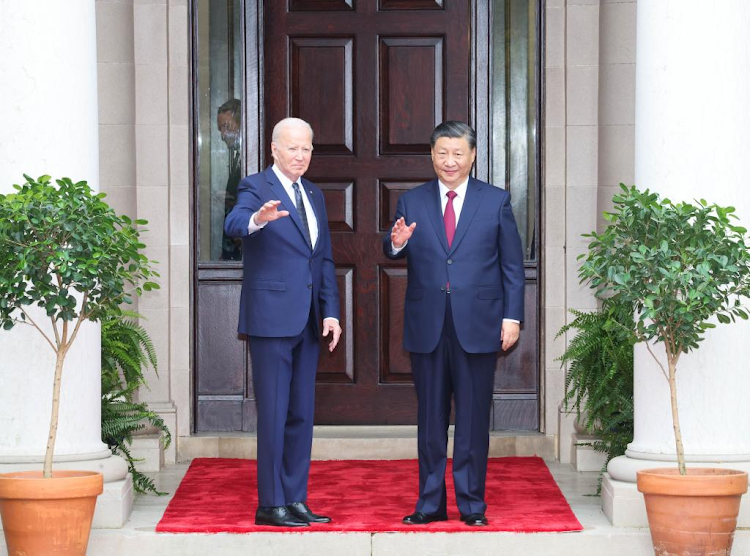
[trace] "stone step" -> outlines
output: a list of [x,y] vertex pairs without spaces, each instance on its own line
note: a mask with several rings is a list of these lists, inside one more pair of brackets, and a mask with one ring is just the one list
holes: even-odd
[[[499,554],[506,556],[631,556],[650,556],[654,554],[648,529],[634,531],[624,530],[602,534],[595,531],[576,533],[510,533],[482,532],[451,533],[285,533],[217,534],[172,534],[140,533],[136,535],[126,535],[100,530],[92,532],[88,556],[108,556],[134,554],[141,556],[200,556],[219,554],[223,556],[240,555],[264,556],[293,555],[318,556],[444,556],[485,556]],[[746,532],[736,535],[734,554],[750,554],[750,535]],[[5,554],[0,547],[0,556]]]
[[133,458],[143,460],[136,463],[136,468],[141,472],[157,472],[161,470],[164,465],[164,451],[162,448],[162,434],[146,434],[133,436],[133,442],[130,450]]
[[575,433],[571,435],[571,463],[578,472],[589,471],[601,472],[606,461],[607,455],[594,449],[591,444],[596,441],[596,437],[581,433]]
[[[417,457],[417,426],[316,426],[313,437],[312,458],[318,460],[369,459],[412,459]],[[224,434],[200,434],[178,438],[178,458],[181,463],[199,457],[257,458],[256,437],[252,434]],[[491,432],[489,453],[490,457],[519,456],[537,455],[549,461],[556,459],[556,438],[538,432],[520,431]],[[453,452],[453,426],[448,435],[448,454]]]

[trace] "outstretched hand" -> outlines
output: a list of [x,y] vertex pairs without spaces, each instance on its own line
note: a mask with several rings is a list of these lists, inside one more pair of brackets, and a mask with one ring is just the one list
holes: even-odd
[[402,248],[411,237],[416,226],[416,222],[413,222],[411,225],[407,226],[403,217],[400,217],[395,223],[392,229],[391,236],[391,240],[394,247],[398,249]]
[[254,218],[256,225],[261,225],[265,223],[270,222],[289,215],[289,211],[283,210],[278,211],[277,207],[282,202],[278,200],[273,200],[265,203],[256,214]]

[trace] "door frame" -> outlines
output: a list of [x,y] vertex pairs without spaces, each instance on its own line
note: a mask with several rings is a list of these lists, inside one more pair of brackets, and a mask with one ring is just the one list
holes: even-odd
[[[197,66],[198,58],[196,0],[189,0],[189,26],[191,54],[190,73],[190,105],[189,132],[191,139],[191,148],[189,152],[190,172],[190,224],[191,228],[190,269],[190,386],[191,390],[190,427],[192,433],[196,432],[198,394],[195,384],[198,343],[198,286],[200,281],[220,282],[242,280],[242,262],[199,261],[197,250],[200,240],[199,219],[197,215],[199,196],[197,188],[200,162],[197,130],[199,109]],[[266,158],[263,83],[264,68],[263,49],[264,40],[263,0],[240,0],[240,33],[242,38],[241,55],[244,89],[241,100],[243,120],[243,175],[255,174],[266,166]],[[536,310],[538,355],[537,359],[539,431],[545,434],[545,377],[543,331],[546,327],[543,309],[545,277],[541,271],[544,263],[542,216],[544,208],[543,190],[544,176],[543,155],[545,148],[544,126],[545,112],[545,0],[536,0],[536,19],[535,24],[537,61],[535,65],[536,105],[536,135],[538,139],[535,154],[535,215],[534,220],[536,261],[525,263],[525,280],[537,283]],[[472,175],[487,182],[490,172],[491,130],[490,126],[491,88],[492,79],[490,58],[493,38],[491,30],[492,0],[471,0],[471,50],[469,104],[470,123],[477,132],[477,155]]]

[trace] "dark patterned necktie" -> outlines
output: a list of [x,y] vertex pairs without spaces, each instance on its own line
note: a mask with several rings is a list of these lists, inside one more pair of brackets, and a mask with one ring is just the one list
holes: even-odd
[[294,182],[292,185],[294,191],[296,208],[299,216],[302,223],[303,233],[307,242],[312,250],[312,246],[310,232],[307,216],[298,183]]

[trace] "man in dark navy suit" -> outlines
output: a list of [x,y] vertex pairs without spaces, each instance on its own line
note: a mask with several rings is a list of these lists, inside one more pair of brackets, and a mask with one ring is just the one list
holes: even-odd
[[250,349],[257,408],[258,507],[255,524],[294,527],[331,521],[329,517],[314,514],[306,503],[313,424],[315,381],[319,352],[319,335],[330,336],[329,351],[336,347],[341,333],[339,322],[339,301],[325,204],[321,190],[302,177],[309,165],[313,149],[313,131],[307,122],[292,117],[278,122],[273,131],[271,147],[274,164],[262,172],[244,178],[238,186],[237,203],[224,221],[227,236],[242,238],[243,281],[238,332],[247,335]]
[[463,521],[470,526],[487,525],[484,496],[489,442],[489,426],[495,367],[498,351],[510,349],[518,340],[524,312],[524,269],[521,242],[507,192],[469,176],[476,155],[476,135],[473,129],[462,122],[448,121],[437,126],[431,137],[431,156],[437,178],[411,190],[399,198],[392,232],[384,238],[384,254],[391,259],[407,258],[408,272],[404,324],[404,346],[411,354],[412,369],[418,401],[419,498],[414,512],[403,519],[404,523],[418,525],[447,519],[445,475],[447,460],[447,437],[452,395],[455,402],[455,423],[453,473],[458,508]]

